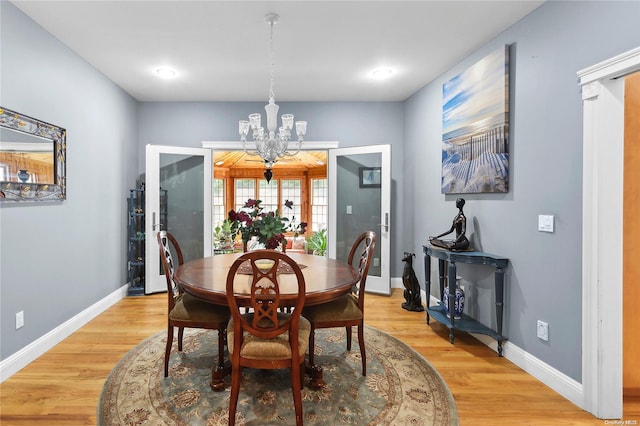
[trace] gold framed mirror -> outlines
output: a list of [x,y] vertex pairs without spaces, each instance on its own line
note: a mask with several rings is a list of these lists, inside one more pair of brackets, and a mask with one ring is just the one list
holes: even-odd
[[15,201],[49,201],[66,199],[66,130],[62,128],[5,108],[0,106],[0,202]]

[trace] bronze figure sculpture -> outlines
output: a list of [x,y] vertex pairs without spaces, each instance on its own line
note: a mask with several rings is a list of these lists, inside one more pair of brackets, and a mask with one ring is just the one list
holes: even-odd
[[402,308],[411,311],[420,312],[424,310],[421,300],[420,286],[414,270],[412,266],[412,259],[416,254],[405,252],[402,260],[405,264],[402,277],[405,289],[404,292],[404,297],[406,302],[402,303]]
[[[462,198],[458,198],[456,201],[456,207],[460,210],[453,220],[451,228],[447,231],[435,237],[429,237],[429,242],[434,246],[444,248],[448,250],[457,251],[468,250],[470,245],[470,244],[466,236],[466,217],[463,212],[463,207],[466,201]],[[454,240],[443,240],[439,238],[453,232],[455,229],[456,237]]]

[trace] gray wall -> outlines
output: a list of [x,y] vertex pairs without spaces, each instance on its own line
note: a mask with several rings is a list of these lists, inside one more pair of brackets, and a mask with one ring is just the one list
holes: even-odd
[[[581,382],[581,324],[582,130],[582,101],[576,71],[636,47],[640,45],[640,2],[548,2],[408,99],[405,104],[404,191],[402,197],[412,209],[410,213],[414,224],[413,250],[420,252],[428,236],[447,230],[457,211],[455,204],[456,195],[440,194],[442,110],[442,84],[505,43],[511,45],[511,92],[510,191],[506,194],[465,194],[465,209],[475,248],[509,257],[512,263],[507,272],[505,334],[511,342],[576,380]],[[458,271],[466,283],[468,311],[486,324],[495,325],[491,268],[460,266]],[[551,234],[537,231],[537,214],[555,214],[555,232]],[[549,343],[536,338],[536,322],[539,318],[549,324]],[[424,270],[419,270],[420,281],[424,280]]]
[[[281,102],[280,113],[294,113],[296,119],[308,120],[306,141],[339,141],[340,147],[387,144],[391,145],[392,176],[391,221],[392,232],[391,245],[391,277],[400,277],[402,269],[401,255],[409,246],[404,237],[405,229],[397,228],[407,223],[401,219],[407,210],[397,195],[402,185],[402,175],[404,109],[401,102],[376,103],[347,102],[325,103],[291,103]],[[141,103],[139,109],[139,172],[144,173],[144,148],[146,144],[201,147],[202,141],[239,141],[238,130],[238,120],[245,119],[251,113],[264,111],[265,102],[253,103]]]
[[[576,75],[578,70],[640,45],[640,2],[548,2],[403,103],[282,103],[281,108],[309,121],[309,140],[338,140],[343,147],[389,143],[392,147],[393,188],[392,207],[392,276],[401,276],[400,254],[407,249],[420,255],[427,236],[448,229],[455,212],[455,196],[440,195],[442,84],[501,45],[512,44],[511,185],[509,194],[468,194],[465,208],[473,244],[480,249],[509,257],[512,262],[507,273],[505,333],[513,343],[580,382],[581,378],[581,303],[582,103]],[[197,147],[205,140],[237,140],[237,120],[263,108],[263,103],[137,103],[6,1],[1,1],[1,67],[0,104],[68,129],[68,201],[43,205],[1,205],[0,210],[0,334],[2,360],[100,300],[126,282],[126,194],[144,168],[144,146],[148,143]],[[492,326],[495,322],[491,268],[461,268],[470,298],[469,312]],[[541,213],[556,215],[556,233],[547,234],[536,231],[537,215]],[[550,324],[550,340],[547,344],[535,338],[535,323],[538,318]],[[15,331],[15,312],[25,310],[25,328]],[[415,265],[421,283],[424,278],[420,262]]]
[[[129,96],[8,2],[0,1],[0,47],[2,56],[0,74],[0,105],[67,129],[67,201],[42,204],[0,204],[0,323],[1,359],[6,358],[113,292],[126,282],[126,204],[127,188],[134,184],[138,161],[137,138],[137,103]],[[25,326],[15,331],[15,313],[24,310]]]

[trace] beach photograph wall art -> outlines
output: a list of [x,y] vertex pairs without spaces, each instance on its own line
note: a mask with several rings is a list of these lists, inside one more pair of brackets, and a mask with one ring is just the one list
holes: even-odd
[[509,46],[505,45],[485,57],[464,71],[443,84],[443,106],[442,169],[441,190],[442,194],[471,193],[501,193],[508,192],[509,178],[509,153],[508,149],[509,131]]

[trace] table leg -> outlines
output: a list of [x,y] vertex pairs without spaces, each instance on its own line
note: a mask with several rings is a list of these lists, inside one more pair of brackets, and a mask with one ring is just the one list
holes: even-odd
[[445,260],[441,259],[438,259],[439,280],[439,284],[440,296],[441,301],[444,301],[444,290],[445,274],[444,269],[445,271]]
[[309,385],[310,388],[315,390],[322,389],[325,385],[323,378],[323,372],[321,367],[315,364],[311,365],[306,359],[305,362],[305,373],[309,375],[311,379]]
[[498,340],[498,352],[499,356],[502,356],[502,338],[503,315],[504,301],[504,272],[503,268],[496,268],[495,275],[495,288],[496,292],[495,296],[496,300],[496,317]]
[[223,367],[218,365],[212,368],[211,379],[210,386],[213,391],[219,392],[225,390],[224,382],[224,378],[231,373],[231,364],[227,361]]
[[430,255],[426,254],[424,257],[425,284],[426,302],[426,310],[425,308],[426,316],[426,321],[428,325],[430,321],[429,311],[430,301],[430,293],[431,259]]
[[450,261],[448,267],[448,290],[449,294],[448,301],[449,308],[450,326],[450,335],[449,337],[450,343],[454,343],[454,336],[455,314],[456,280],[457,271],[455,262]]

